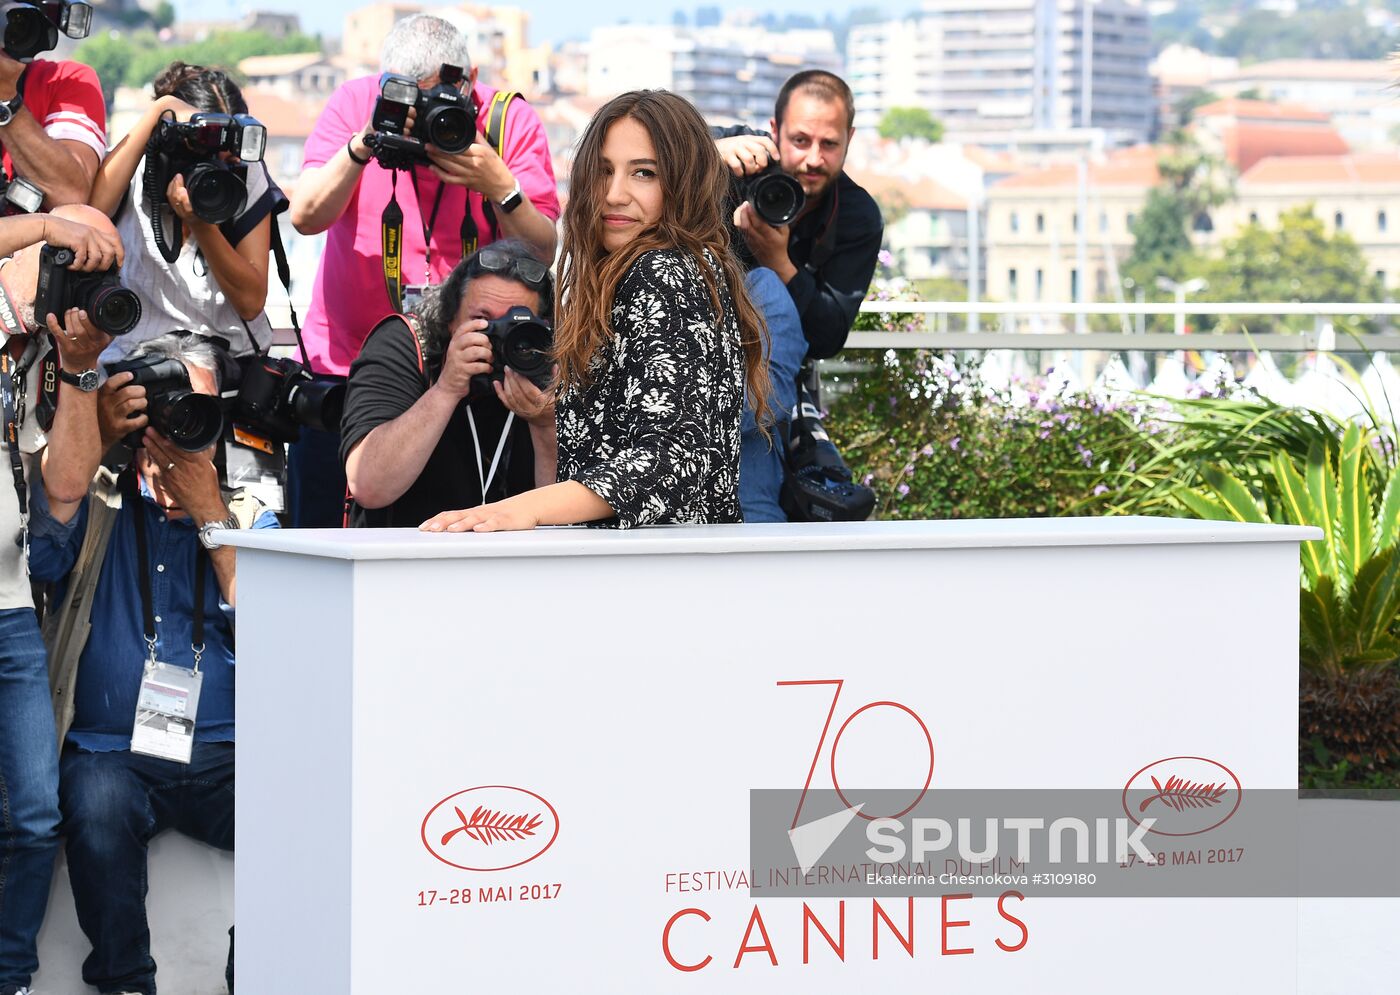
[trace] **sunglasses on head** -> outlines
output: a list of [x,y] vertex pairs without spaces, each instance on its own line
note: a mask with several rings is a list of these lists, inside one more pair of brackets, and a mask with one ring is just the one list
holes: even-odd
[[478,271],[503,276],[514,276],[521,282],[538,291],[542,291],[549,271],[548,266],[539,260],[514,256],[504,252],[487,248],[478,252],[473,263],[473,268]]

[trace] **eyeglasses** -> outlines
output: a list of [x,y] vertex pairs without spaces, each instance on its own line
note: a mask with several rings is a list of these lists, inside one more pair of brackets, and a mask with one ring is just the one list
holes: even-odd
[[533,258],[514,256],[503,251],[487,248],[479,251],[474,258],[472,266],[477,271],[502,276],[512,276],[533,289],[542,292],[549,274],[549,268],[545,263]]

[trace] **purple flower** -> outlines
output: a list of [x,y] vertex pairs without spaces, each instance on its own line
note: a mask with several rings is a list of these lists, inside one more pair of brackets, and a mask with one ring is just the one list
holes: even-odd
[[933,446],[925,444],[920,451],[921,455],[927,456],[931,456],[933,453]]
[[873,473],[867,473],[862,480],[863,485],[870,485],[874,478]]
[[880,265],[888,268],[893,265],[893,257],[890,251],[882,249],[878,253],[877,258]]
[[908,495],[910,491],[908,484],[900,484],[897,489],[899,496],[904,497]]
[[960,442],[960,436],[956,436],[949,441],[950,449],[955,452],[959,450]]
[[1108,492],[1109,489],[1106,485],[1100,484],[1093,489],[1093,495],[1098,496]]

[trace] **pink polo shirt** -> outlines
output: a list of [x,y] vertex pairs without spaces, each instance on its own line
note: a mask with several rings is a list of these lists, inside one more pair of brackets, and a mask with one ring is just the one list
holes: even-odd
[[[303,331],[313,368],[318,372],[344,375],[376,323],[393,309],[385,285],[381,252],[381,215],[390,198],[392,173],[371,160],[343,214],[330,226]],[[440,182],[427,166],[416,167],[418,194],[407,171],[399,174],[396,196],[403,213],[403,284],[441,283],[462,256],[461,223],[469,199],[481,246],[493,240],[481,207],[482,195],[459,185],[446,184],[431,236],[431,274],[425,282],[424,222],[430,215]],[[523,193],[542,214],[556,221],[561,211],[544,128],[535,110],[519,98],[508,109],[504,130],[504,161],[521,185]],[[322,166],[343,149],[352,134],[368,122],[379,94],[378,75],[347,81],[332,95],[305,144],[303,168]],[[478,83],[474,91],[479,108],[488,108],[496,90]],[[485,128],[485,112],[478,112],[478,127]]]

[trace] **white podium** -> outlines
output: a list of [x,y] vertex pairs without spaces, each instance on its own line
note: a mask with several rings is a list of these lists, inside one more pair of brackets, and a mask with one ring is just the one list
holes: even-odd
[[809,933],[801,900],[749,893],[749,789],[861,783],[920,784],[931,766],[930,789],[1116,787],[1161,758],[1211,757],[1249,788],[1294,788],[1297,782],[1298,542],[1321,536],[1314,529],[1129,518],[1107,519],[727,527],[438,536],[399,531],[227,533],[239,550],[238,801],[235,882],[239,990],[266,995],[371,995],[380,991],[759,992],[845,992],[901,983],[942,990],[1077,992],[1296,992],[1296,899],[1028,899],[1014,906],[1019,932],[990,897],[962,900],[949,915],[934,897],[911,907],[907,953],[863,899],[809,901],[827,931],[845,916],[843,947]]

